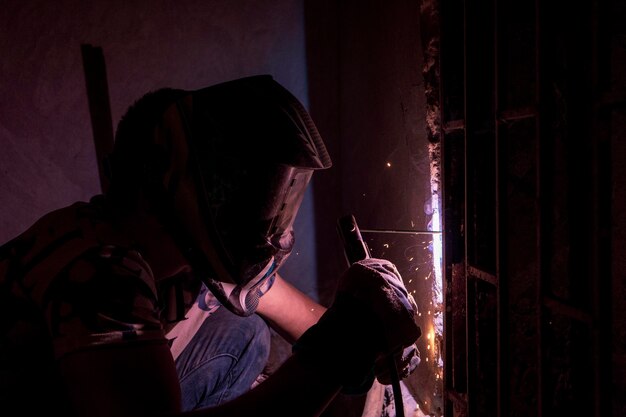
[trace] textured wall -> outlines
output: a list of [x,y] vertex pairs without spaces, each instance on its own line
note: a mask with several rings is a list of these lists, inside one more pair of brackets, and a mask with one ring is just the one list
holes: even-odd
[[317,184],[328,198],[316,200],[318,223],[318,238],[323,239],[319,251],[328,262],[319,263],[327,275],[334,276],[346,266],[335,227],[337,216],[353,213],[362,229],[407,230],[426,230],[432,214],[427,207],[431,201],[429,149],[425,121],[425,98],[422,72],[423,56],[421,45],[418,4],[409,0],[386,2],[381,0],[369,2],[327,0],[307,2],[307,33],[311,110],[321,132],[326,139],[333,164],[331,169],[319,173]]
[[[311,110],[321,132],[326,139],[334,165],[331,169],[319,173],[315,185],[316,195],[325,197],[315,199],[316,210],[320,281],[320,297],[324,300],[332,299],[336,279],[346,266],[340,240],[335,228],[338,216],[354,214],[374,257],[388,258],[397,265],[410,291],[414,291],[422,315],[417,318],[424,334],[417,344],[424,360],[413,375],[405,380],[410,392],[422,407],[427,403],[430,410],[434,396],[441,394],[433,388],[437,383],[434,373],[434,346],[427,347],[432,326],[433,279],[429,273],[433,266],[431,249],[433,237],[429,234],[410,234],[405,231],[427,231],[432,216],[428,133],[425,119],[426,103],[422,71],[424,63],[420,27],[419,2],[408,0],[383,1],[335,0],[312,0],[307,2],[307,44]],[[357,406],[332,415],[352,416]]]
[[[0,57],[0,98],[0,243],[10,239],[46,212],[78,200],[85,200],[100,190],[87,101],[80,46],[86,44],[102,47],[106,61],[113,122],[117,122],[129,105],[147,91],[166,86],[193,89],[234,78],[262,73],[271,74],[303,101],[307,103],[303,7],[300,0],[133,1],[90,2],[74,0],[47,1],[43,0],[21,1],[7,0],[0,10]],[[290,274],[309,292],[314,290],[314,251],[309,249],[312,223],[306,208],[311,206],[310,193],[298,221],[298,248],[286,268],[297,269]]]

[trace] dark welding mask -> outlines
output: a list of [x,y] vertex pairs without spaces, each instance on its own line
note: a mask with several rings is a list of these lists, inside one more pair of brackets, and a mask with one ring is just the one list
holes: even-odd
[[163,180],[191,265],[222,304],[238,315],[250,315],[256,310],[259,298],[271,287],[276,271],[291,252],[294,242],[292,226],[313,171],[330,167],[331,162],[321,138],[307,111],[297,99],[270,76],[263,75],[239,79],[190,92],[166,110],[156,130],[156,141],[167,149],[169,162]]

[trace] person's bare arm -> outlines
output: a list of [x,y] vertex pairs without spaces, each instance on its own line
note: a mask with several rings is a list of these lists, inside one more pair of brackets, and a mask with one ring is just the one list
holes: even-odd
[[317,322],[327,309],[316,302],[308,296],[283,279],[278,273],[271,289],[260,298],[257,313],[267,320],[273,328],[290,343],[294,343],[307,329]]

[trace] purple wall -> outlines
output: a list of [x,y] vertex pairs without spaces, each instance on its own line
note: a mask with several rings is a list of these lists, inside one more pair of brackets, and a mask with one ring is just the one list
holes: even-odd
[[[320,275],[334,278],[346,265],[335,227],[337,217],[353,213],[362,229],[409,230],[426,230],[431,217],[426,207],[431,199],[429,145],[425,121],[425,96],[422,72],[423,56],[419,27],[419,4],[410,0],[360,2],[356,0],[319,0],[307,2],[307,43],[311,112],[327,144],[333,163],[333,168],[316,174],[315,192],[325,197],[315,199],[316,209]],[[324,299],[334,289],[330,286],[322,289]]]
[[[304,102],[308,103],[303,6],[300,0],[240,0],[128,2],[124,1],[90,2],[66,0],[54,1],[37,0],[27,1],[7,0],[0,10],[1,37],[0,94],[0,243],[9,240],[47,211],[90,197],[100,191],[81,54],[81,43],[102,47],[105,57],[113,123],[116,124],[129,105],[146,92],[162,87],[193,89],[239,77],[263,73],[271,74]],[[310,210],[312,197],[310,192],[298,220],[298,245],[284,272],[306,291],[315,296],[315,251],[309,248],[313,242]]]

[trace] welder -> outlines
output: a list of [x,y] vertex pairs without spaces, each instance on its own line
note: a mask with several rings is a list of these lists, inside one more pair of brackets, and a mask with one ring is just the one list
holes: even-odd
[[[327,309],[297,289],[279,274],[294,245],[293,223],[313,171],[329,168],[332,163],[315,125],[300,102],[269,75],[241,78],[192,91],[166,88],[150,92],[133,104],[118,124],[113,152],[109,157],[110,185],[106,193],[46,214],[23,233],[0,247],[0,315],[1,319],[0,374],[0,411],[1,415],[126,416],[186,415],[194,409],[193,416],[318,416],[340,391],[365,393],[374,380],[378,360],[413,344],[420,334],[414,320],[415,307],[395,266],[387,260],[370,258],[353,263],[338,280],[336,301]],[[258,379],[268,361],[271,327],[293,345],[293,354],[265,379]]]

